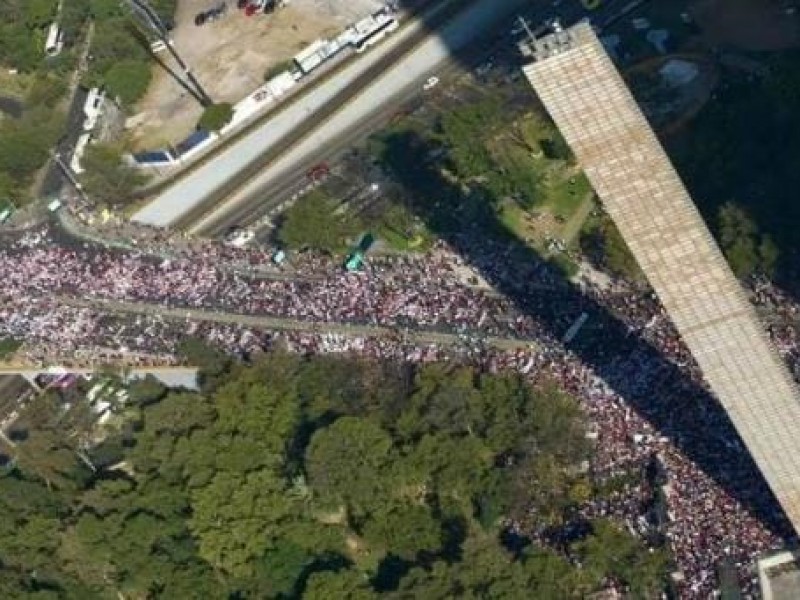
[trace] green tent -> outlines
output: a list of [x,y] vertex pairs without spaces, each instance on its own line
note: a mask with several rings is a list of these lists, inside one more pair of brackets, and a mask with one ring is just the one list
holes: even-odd
[[362,251],[358,250],[353,253],[349,255],[345,263],[345,269],[349,272],[351,272],[359,270],[363,264],[364,258]]

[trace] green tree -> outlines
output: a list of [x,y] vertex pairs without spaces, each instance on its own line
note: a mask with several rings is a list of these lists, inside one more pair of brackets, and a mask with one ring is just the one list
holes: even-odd
[[364,538],[376,547],[384,547],[387,552],[410,561],[414,560],[422,553],[434,553],[440,550],[444,541],[444,537],[441,524],[432,514],[428,507],[421,505],[397,505],[375,514],[368,519],[364,527]]
[[11,356],[21,347],[23,342],[15,338],[7,337],[2,337],[0,340],[0,359],[5,359]]
[[103,80],[109,92],[125,106],[131,106],[145,95],[151,80],[151,68],[149,64],[140,60],[126,59],[118,62],[112,66],[104,73]]
[[39,74],[35,80],[27,95],[27,103],[32,106],[43,106],[49,108],[55,107],[59,100],[64,97],[67,90],[66,82],[61,78],[48,74]]
[[334,202],[330,200],[319,190],[315,190],[303,196],[286,212],[278,230],[278,239],[289,248],[296,249],[309,248],[330,253],[341,253],[346,250],[348,237],[354,237],[358,230],[358,224],[343,214],[337,214],[337,208]]
[[344,600],[371,600],[377,597],[365,576],[353,569],[343,569],[338,571],[320,571],[312,573],[307,579],[302,597],[305,600],[328,600],[332,598]]
[[405,460],[406,465],[426,487],[436,492],[441,502],[448,497],[459,503],[462,510],[470,510],[473,499],[487,484],[494,454],[479,437],[456,438],[443,433],[427,434],[414,447]]
[[228,371],[231,367],[232,362],[230,357],[200,338],[188,337],[179,342],[178,352],[186,359],[188,363],[199,368],[200,372],[198,378],[203,391],[212,391],[219,381]]
[[316,432],[311,439],[305,454],[305,465],[312,487],[324,496],[337,499],[360,511],[377,506],[386,497],[391,481],[391,468],[394,460],[392,438],[380,426],[368,420],[354,417],[342,417],[327,427]]
[[663,589],[668,569],[667,557],[661,550],[649,550],[638,540],[609,521],[599,520],[592,523],[593,533],[584,540],[576,544],[575,548],[587,570],[598,582],[607,577],[611,577],[629,586],[633,596],[645,598],[656,596]]
[[22,26],[0,21],[0,59],[3,64],[26,73],[34,71],[39,67],[43,60],[42,46],[43,42],[43,36],[34,34]]
[[499,122],[502,117],[502,106],[496,98],[490,98],[481,102],[462,106],[446,113],[440,118],[439,127],[441,140],[447,145],[449,158],[459,175],[466,178],[485,175],[496,169],[496,164],[485,142],[487,136]]
[[591,221],[589,226],[581,232],[580,243],[583,253],[598,267],[620,277],[635,281],[643,277],[639,266],[613,221],[608,217],[604,217],[598,221]]
[[398,420],[396,425],[398,432],[403,438],[411,440],[419,439],[423,434],[441,431],[458,436],[473,433],[473,416],[471,408],[479,402],[479,393],[474,384],[474,374],[471,369],[463,368],[454,370],[443,364],[434,364],[421,369],[415,379],[415,389],[410,399],[410,403]]
[[220,130],[231,121],[233,114],[233,107],[230,103],[224,102],[222,103],[216,103],[206,107],[197,124],[197,129],[215,132]]
[[148,373],[144,378],[138,378],[134,380],[128,385],[129,401],[131,404],[143,406],[156,403],[163,399],[167,395],[168,391],[167,387],[154,376]]
[[275,547],[269,550],[256,562],[254,574],[254,583],[248,586],[247,590],[253,597],[284,598],[297,597],[303,575],[314,559],[313,555],[296,543],[286,540],[280,540]]
[[125,14],[123,6],[114,0],[90,0],[89,5],[89,11],[91,16],[95,19],[101,22],[107,21],[113,18],[121,17]]
[[556,129],[552,136],[541,141],[542,150],[547,158],[554,160],[562,160],[570,163],[574,163],[574,157],[568,145],[562,135]]
[[4,121],[0,127],[0,172],[4,172],[15,180],[18,184],[27,182],[34,172],[43,166],[48,158],[50,149],[57,139],[61,128],[60,115],[56,112],[44,109],[30,110],[20,121]]
[[27,26],[31,29],[40,29],[47,26],[53,21],[56,14],[57,4],[56,0],[26,0],[26,12],[25,19]]
[[60,488],[71,488],[77,485],[76,475],[81,466],[78,456],[64,432],[49,428],[29,430],[27,439],[17,446],[16,456],[17,464],[21,470],[30,475],[40,478],[49,486]]
[[95,201],[117,207],[124,205],[132,199],[137,188],[147,181],[147,177],[134,168],[124,163],[122,158],[123,150],[120,146],[102,144],[89,144],[82,160],[82,166],[85,171],[80,177],[81,182],[84,186],[88,195]]
[[193,492],[191,497],[192,515],[188,525],[198,541],[198,551],[200,556],[218,569],[236,577],[251,577],[255,571],[257,561],[270,549],[275,548],[281,536],[281,522],[291,518],[297,511],[295,504],[288,494],[284,483],[279,478],[264,469],[247,474],[219,472],[210,484]]
[[757,271],[770,275],[774,274],[779,256],[778,248],[772,240],[769,235],[762,235],[755,222],[742,207],[730,201],[719,208],[719,234],[721,247],[734,273],[739,277],[745,277]]
[[216,402],[218,417],[215,427],[215,434],[230,440],[227,456],[221,456],[218,461],[219,467],[227,470],[244,471],[266,467],[280,469],[286,462],[300,419],[297,397],[291,381],[282,382],[275,380],[255,380],[258,370],[251,370],[243,374],[238,380],[225,384],[217,391]]
[[605,264],[612,273],[631,278],[635,278],[639,272],[639,267],[622,236],[614,224],[609,219],[603,228],[603,237],[605,260]]

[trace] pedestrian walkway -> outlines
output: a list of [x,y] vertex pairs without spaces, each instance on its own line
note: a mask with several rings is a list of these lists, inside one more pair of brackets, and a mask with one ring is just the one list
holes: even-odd
[[[64,296],[60,296],[57,300],[66,305],[81,308],[96,308],[108,312],[133,314],[156,315],[169,320],[184,320],[212,322],[226,324],[236,324],[250,327],[280,331],[296,331],[333,333],[353,337],[404,337],[408,342],[422,344],[455,345],[464,344],[464,336],[449,333],[419,330],[401,330],[385,326],[327,322],[315,322],[263,315],[249,315],[190,309],[168,308],[158,304],[151,304],[140,302],[127,302],[99,299],[86,299]],[[537,346],[536,341],[492,336],[480,338],[485,345],[504,350],[529,349]]]

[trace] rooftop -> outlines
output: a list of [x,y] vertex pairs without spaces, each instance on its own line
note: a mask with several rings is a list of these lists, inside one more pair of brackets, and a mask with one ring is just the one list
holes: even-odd
[[581,22],[565,30],[556,23],[547,34],[528,39],[527,46],[534,60],[540,61],[575,48],[594,39],[594,34],[590,24]]

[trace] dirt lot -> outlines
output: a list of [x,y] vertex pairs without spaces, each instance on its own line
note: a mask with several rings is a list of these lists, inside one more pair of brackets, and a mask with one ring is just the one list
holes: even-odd
[[744,50],[761,51],[786,49],[800,45],[800,9],[793,15],[787,15],[784,8],[794,4],[788,0],[698,0],[692,7],[691,11],[698,24],[702,27],[708,39],[717,44],[728,44]]
[[[261,14],[248,17],[236,8],[236,0],[227,0],[228,12],[222,19],[197,27],[194,23],[195,14],[216,4],[216,0],[179,0],[173,35],[176,49],[212,98],[216,101],[236,102],[247,95],[264,81],[264,74],[270,67],[290,58],[315,39],[335,34],[346,25],[380,8],[384,3],[379,0],[293,0],[289,6],[270,15]],[[140,123],[131,130],[136,149],[151,149],[178,142],[193,130],[203,109],[161,67],[155,66],[154,79],[146,96],[137,106],[137,114],[132,121]],[[163,52],[158,56],[173,66],[168,53]]]

